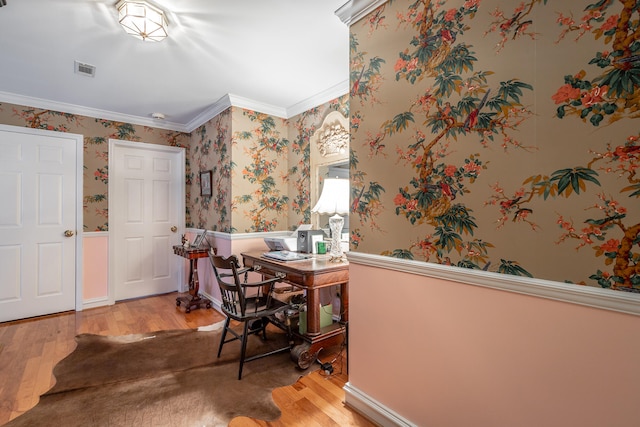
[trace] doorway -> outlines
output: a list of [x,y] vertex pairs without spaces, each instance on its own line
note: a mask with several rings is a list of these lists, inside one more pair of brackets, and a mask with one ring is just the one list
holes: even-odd
[[144,143],[109,140],[109,294],[110,302],[177,291],[183,271],[183,260],[173,254],[172,246],[179,244],[185,221],[185,152],[183,148]]
[[0,322],[44,315],[82,308],[82,197],[83,135],[33,129],[14,126],[0,125],[0,222]]

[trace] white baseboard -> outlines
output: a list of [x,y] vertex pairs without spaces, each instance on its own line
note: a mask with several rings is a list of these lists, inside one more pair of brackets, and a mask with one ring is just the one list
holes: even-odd
[[374,422],[384,427],[399,426],[415,427],[416,425],[410,422],[391,410],[382,405],[359,390],[347,382],[344,387],[345,395],[345,404]]
[[82,306],[82,310],[90,309],[105,306],[111,305],[111,303],[107,295],[106,297],[102,297],[86,300],[84,300]]
[[205,292],[199,292],[201,293],[199,294],[208,299],[212,302],[212,308],[216,310],[221,313],[222,313],[221,306],[221,301],[214,298],[209,294]]

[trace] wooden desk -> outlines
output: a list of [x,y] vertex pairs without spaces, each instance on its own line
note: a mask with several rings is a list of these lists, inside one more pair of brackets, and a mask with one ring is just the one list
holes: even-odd
[[199,281],[197,267],[197,260],[200,258],[204,258],[208,257],[208,248],[202,249],[191,247],[187,248],[181,245],[176,245],[172,247],[175,254],[190,260],[190,271],[189,275],[190,279],[189,284],[189,292],[187,295],[176,297],[176,305],[179,307],[183,302],[185,305],[185,312],[189,314],[192,308],[212,308],[212,301],[199,295]]
[[[262,256],[264,250],[259,252],[242,253],[244,266],[252,268],[266,277],[281,277],[283,281],[305,290],[307,295],[307,332],[303,335],[295,334],[303,339],[303,343],[294,347],[291,352],[292,358],[301,368],[305,369],[315,362],[318,353],[322,348],[327,347],[340,343],[345,337],[345,326],[348,319],[348,293],[349,265],[347,261],[339,263],[331,263],[329,255],[314,255],[311,259],[284,262],[266,258]],[[320,329],[320,306],[319,289],[335,285],[340,285],[341,311],[341,321]]]

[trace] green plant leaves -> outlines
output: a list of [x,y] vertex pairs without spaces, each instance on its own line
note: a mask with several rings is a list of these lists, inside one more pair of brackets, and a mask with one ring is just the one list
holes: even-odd
[[585,190],[586,186],[586,182],[591,182],[599,186],[601,185],[596,178],[599,174],[594,170],[582,167],[575,167],[577,168],[559,170],[554,172],[550,180],[552,182],[557,182],[558,188],[558,194],[563,194],[564,192],[565,197],[570,195],[572,190],[579,194],[581,190]]

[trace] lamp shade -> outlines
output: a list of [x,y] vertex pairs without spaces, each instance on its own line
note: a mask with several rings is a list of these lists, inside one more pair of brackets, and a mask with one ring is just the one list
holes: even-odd
[[341,215],[348,214],[350,209],[349,204],[349,179],[327,178],[324,182],[323,190],[319,199],[315,206],[312,208],[312,212],[316,212],[322,214],[339,214]]
[[119,22],[127,33],[145,41],[160,41],[167,37],[167,28],[168,24],[164,12],[144,1],[128,0],[122,0],[116,6],[119,16]]

